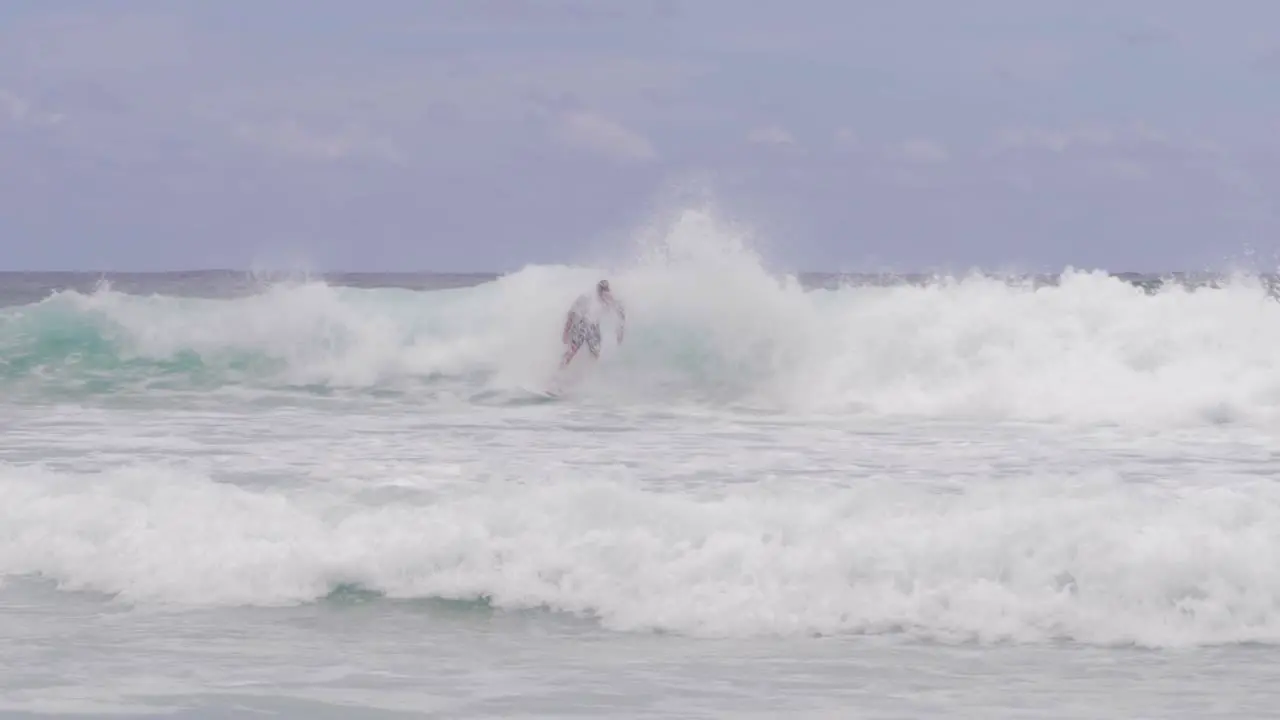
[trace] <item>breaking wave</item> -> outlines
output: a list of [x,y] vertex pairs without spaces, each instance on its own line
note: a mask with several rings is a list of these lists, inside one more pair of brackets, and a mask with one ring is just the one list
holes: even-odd
[[975,274],[920,283],[849,284],[806,290],[794,277],[776,275],[708,214],[683,214],[651,251],[612,270],[555,266],[530,267],[477,286],[429,291],[340,287],[317,282],[280,283],[250,296],[219,299],[130,295],[105,287],[95,292],[59,292],[38,303],[0,310],[0,384],[29,392],[114,391],[131,388],[211,389],[235,385],[428,393],[444,389],[478,399],[548,381],[557,361],[562,314],[574,297],[606,273],[628,308],[627,338],[620,347],[606,343],[605,358],[577,391],[613,402],[703,402],[753,405],[781,410],[1127,421],[1146,418],[1218,422],[1273,416],[1280,407],[1280,306],[1257,277],[1238,276],[1211,288],[1168,283],[1153,291],[1101,272],[1065,271],[1050,285]]
[[1231,486],[1134,484],[1105,472],[1082,478],[1044,476],[1011,486],[974,486],[962,494],[941,494],[896,483],[866,481],[847,486],[747,483],[728,494],[661,493],[637,485],[567,476],[536,483],[503,483],[444,494],[425,477],[419,497],[404,494],[393,504],[371,505],[319,487],[265,492],[212,481],[199,473],[156,465],[137,464],[92,475],[0,467],[0,575],[41,574],[68,590],[101,591],[129,603],[187,606],[275,606],[311,602],[350,586],[391,597],[479,600],[504,609],[541,608],[585,615],[614,630],[671,632],[700,636],[902,633],[932,639],[1030,642],[1065,639],[1088,643],[1169,646],[1243,642],[1280,642],[1280,575],[1274,558],[1280,543],[1280,490],[1273,483],[1243,479]]

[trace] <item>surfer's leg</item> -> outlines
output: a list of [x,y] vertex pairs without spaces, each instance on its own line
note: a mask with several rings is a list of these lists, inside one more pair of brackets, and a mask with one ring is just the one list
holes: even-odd
[[575,339],[572,339],[562,359],[561,366],[563,367],[568,365],[572,360],[581,346],[581,343]]
[[593,357],[599,358],[601,349],[601,333],[598,325],[593,325],[588,332],[586,340],[590,351]]
[[584,341],[584,335],[581,323],[575,323],[571,329],[569,334],[568,347],[562,359],[561,367],[567,366],[572,360],[580,348]]

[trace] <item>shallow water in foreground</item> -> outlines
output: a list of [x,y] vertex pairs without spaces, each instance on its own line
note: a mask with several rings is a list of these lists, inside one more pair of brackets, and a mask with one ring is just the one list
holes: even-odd
[[205,397],[180,409],[11,406],[4,422],[0,562],[11,575],[0,590],[0,700],[8,711],[75,713],[176,711],[183,717],[216,717],[243,707],[309,717],[406,713],[447,717],[765,717],[784,712],[802,717],[1256,717],[1275,704],[1277,572],[1273,563],[1280,495],[1267,484],[1276,467],[1263,436],[1239,429],[1140,435],[1037,424],[982,425],[774,418],[728,412],[616,409],[559,403],[424,413],[410,403],[313,398],[251,410]]

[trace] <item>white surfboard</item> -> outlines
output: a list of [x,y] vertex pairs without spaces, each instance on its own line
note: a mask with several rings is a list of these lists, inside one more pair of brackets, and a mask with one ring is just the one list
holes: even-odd
[[559,399],[563,396],[563,392],[555,381],[544,384],[523,384],[519,386],[522,391],[536,397],[541,399],[552,400]]

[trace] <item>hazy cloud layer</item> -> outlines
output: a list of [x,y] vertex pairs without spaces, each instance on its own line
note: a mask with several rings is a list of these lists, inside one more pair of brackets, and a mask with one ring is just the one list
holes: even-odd
[[0,233],[6,268],[140,269],[303,262],[325,269],[511,269],[529,262],[573,262],[640,224],[659,198],[691,179],[714,191],[720,206],[769,239],[768,255],[782,267],[861,270],[990,267],[1058,270],[1065,265],[1152,270],[1218,267],[1252,255],[1273,263],[1280,226],[1274,207],[1280,183],[1280,4],[1256,0],[1217,5],[1190,0],[901,2],[895,3],[800,2],[516,0],[222,2],[126,0],[110,3],[13,1],[0,5]]

